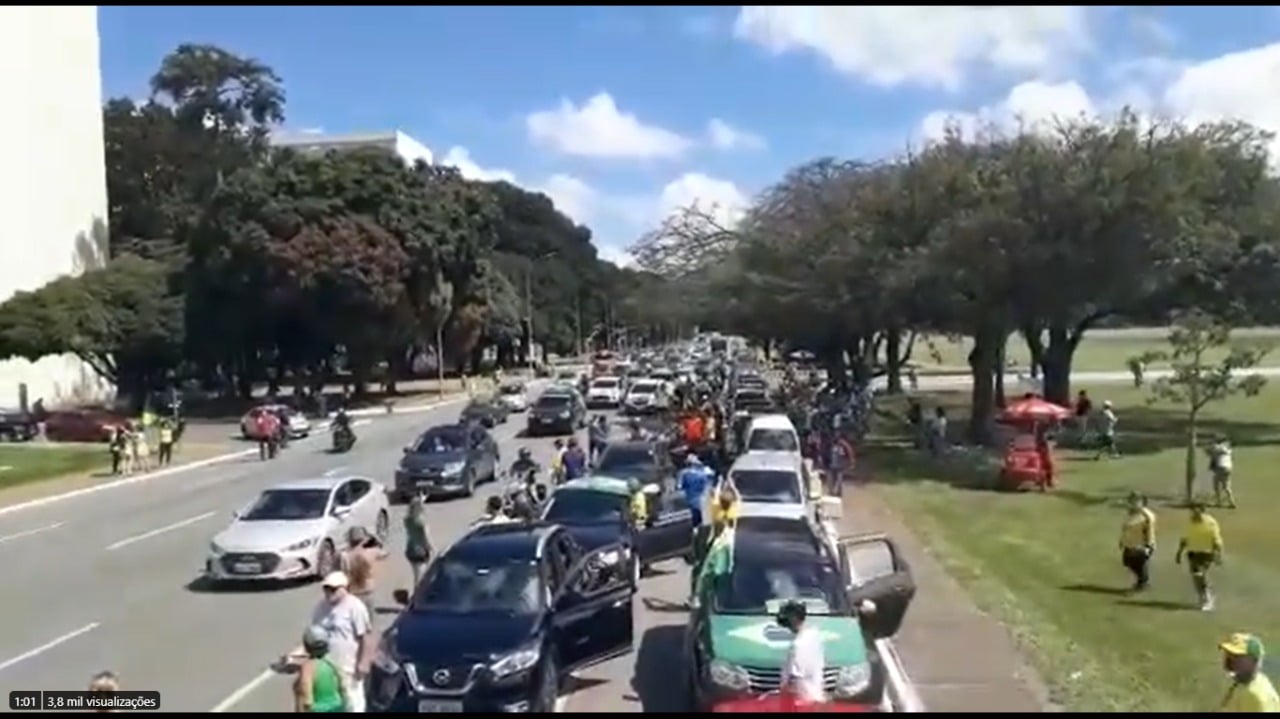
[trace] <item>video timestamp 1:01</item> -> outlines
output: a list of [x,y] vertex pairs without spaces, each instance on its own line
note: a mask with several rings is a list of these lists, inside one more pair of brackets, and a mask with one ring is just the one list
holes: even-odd
[[159,710],[161,706],[159,691],[63,691],[15,690],[9,692],[9,710],[14,711],[106,711],[121,710],[134,711]]

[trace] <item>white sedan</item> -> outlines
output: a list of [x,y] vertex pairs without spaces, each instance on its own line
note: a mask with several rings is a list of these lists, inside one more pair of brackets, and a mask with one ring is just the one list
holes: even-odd
[[380,542],[385,543],[389,530],[388,501],[384,487],[369,479],[352,476],[336,476],[285,482],[266,489],[244,510],[234,513],[232,524],[213,538],[205,565],[205,576],[212,581],[264,581],[323,576],[339,568],[339,552],[346,544],[346,535],[352,527],[362,527]]

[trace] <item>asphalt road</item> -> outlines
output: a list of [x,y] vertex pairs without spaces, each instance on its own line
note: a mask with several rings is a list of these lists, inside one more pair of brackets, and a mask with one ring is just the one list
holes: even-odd
[[[151,479],[0,515],[0,563],[8,577],[0,605],[8,619],[0,623],[0,687],[9,690],[79,690],[96,671],[116,671],[125,689],[160,691],[163,711],[290,711],[288,679],[270,672],[269,664],[295,647],[320,592],[315,585],[213,591],[197,579],[211,538],[263,488],[283,479],[313,476],[337,470],[388,481],[405,445],[427,426],[455,419],[460,402],[433,411],[377,418],[361,429],[358,447],[342,457],[327,454],[327,435],[296,443],[276,460],[264,463],[253,457]],[[637,653],[590,670],[571,686],[562,704],[569,710],[623,711],[662,706],[661,667],[678,658],[677,633],[666,626],[682,623],[682,615],[650,610],[637,601]],[[498,488],[485,484],[473,498],[438,501],[427,505],[433,539],[440,545],[456,539],[480,513],[484,500]],[[381,626],[392,616],[390,591],[408,585],[409,569],[401,559],[400,506],[393,509],[391,553],[380,574]],[[682,601],[688,573],[679,562],[671,562],[645,581],[640,595],[659,608]],[[495,430],[505,465],[515,458],[517,447],[528,446],[545,466],[553,440],[517,438],[524,416],[517,415]],[[639,659],[641,682],[632,682]]]

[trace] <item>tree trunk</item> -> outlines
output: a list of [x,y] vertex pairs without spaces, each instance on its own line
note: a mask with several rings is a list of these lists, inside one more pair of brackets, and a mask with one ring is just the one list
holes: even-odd
[[902,331],[896,328],[892,328],[887,331],[885,342],[887,390],[889,394],[901,394],[903,390],[902,384],[901,369],[904,359],[902,352]]
[[1198,410],[1193,407],[1188,416],[1187,438],[1184,463],[1184,495],[1185,503],[1189,506],[1193,500],[1195,492],[1196,450],[1198,443]]
[[994,403],[997,408],[1003,409],[1006,405],[1005,376],[1007,364],[1007,339],[999,346],[996,361],[996,368],[993,374],[994,386]]
[[1078,340],[1073,341],[1071,334],[1063,325],[1051,325],[1049,329],[1049,343],[1044,349],[1041,361],[1044,393],[1044,399],[1068,407],[1071,402],[1071,370],[1074,353]]
[[977,444],[988,444],[990,439],[990,428],[995,406],[994,369],[998,354],[999,344],[1006,334],[992,326],[979,327],[973,338],[974,344],[969,356],[969,362],[973,384],[971,396],[971,412],[969,420],[968,435],[971,442]]

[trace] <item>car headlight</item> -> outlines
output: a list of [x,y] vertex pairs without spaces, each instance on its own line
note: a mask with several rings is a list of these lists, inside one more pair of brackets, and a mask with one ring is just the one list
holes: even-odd
[[303,550],[317,543],[317,538],[310,538],[305,540],[294,543],[285,547],[284,551],[288,552],[299,551]]
[[210,542],[209,547],[209,552],[214,555],[219,555],[224,554],[224,550],[215,542]]
[[858,695],[867,689],[871,682],[872,676],[872,671],[869,663],[862,663],[841,667],[836,676],[833,693],[839,698],[848,698]]
[[379,671],[390,674],[398,674],[401,670],[401,665],[393,649],[397,631],[394,626],[385,632],[379,644],[372,663]]
[[496,678],[504,678],[527,670],[538,664],[541,649],[540,645],[533,645],[528,647],[522,648],[501,657],[491,663],[489,668]]
[[447,464],[443,467],[443,474],[448,475],[456,475],[462,473],[466,466],[465,462],[458,461],[460,462],[454,462]]
[[570,416],[570,412],[566,411],[564,411],[559,413],[558,417],[561,419],[568,419]]
[[714,659],[709,663],[708,670],[710,681],[714,684],[722,688],[734,691],[744,691],[750,689],[750,678],[745,669],[737,665],[718,659]]

